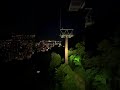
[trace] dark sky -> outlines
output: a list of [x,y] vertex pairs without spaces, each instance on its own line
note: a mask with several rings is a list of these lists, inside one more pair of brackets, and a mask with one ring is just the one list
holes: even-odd
[[42,0],[37,1],[33,0],[11,0],[7,2],[3,2],[3,7],[1,8],[2,12],[1,22],[2,24],[0,30],[1,35],[7,35],[8,33],[15,32],[20,32],[33,33],[37,34],[37,36],[41,39],[54,39],[59,38],[60,20],[60,10],[61,8],[62,26],[62,27],[67,28],[76,28],[79,26],[80,22],[80,18],[78,14],[78,13],[71,14],[68,12],[70,0]]
[[[80,33],[84,28],[83,29],[84,21],[84,14],[81,14],[84,12],[79,11],[81,12],[72,13],[68,12],[68,11],[70,0],[8,0],[10,1],[6,1],[0,2],[1,4],[1,11],[0,9],[1,15],[0,20],[1,24],[0,29],[0,36],[4,36],[4,37],[8,35],[8,33],[13,32],[20,32],[35,33],[41,39],[54,39],[59,38],[59,33],[60,26],[59,28],[60,11],[60,7],[61,9],[62,23],[62,27],[67,28],[74,28],[75,30],[74,29],[75,34],[78,33]],[[120,20],[119,18],[120,14],[119,15],[120,9],[120,4],[119,6],[120,1],[118,0],[86,0],[87,7],[88,6],[93,7],[96,24],[94,29],[88,31],[88,38],[92,37],[94,38],[98,36],[99,37],[101,37],[97,34],[100,34],[102,38],[106,29],[106,32],[110,32],[110,30],[113,30]]]
[[88,3],[87,4],[91,5],[89,6],[93,8],[94,14],[95,23],[94,26],[87,29],[86,30],[86,34],[85,36],[86,40],[86,44],[90,50],[91,49],[96,48],[99,42],[104,39],[109,39],[107,38],[113,37],[113,36],[116,31],[119,26],[120,28],[120,0],[92,0],[92,2],[89,0],[87,0]]

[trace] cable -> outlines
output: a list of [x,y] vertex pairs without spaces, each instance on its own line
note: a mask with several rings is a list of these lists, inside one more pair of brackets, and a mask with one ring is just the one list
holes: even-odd
[[60,9],[60,30],[61,28],[61,7]]

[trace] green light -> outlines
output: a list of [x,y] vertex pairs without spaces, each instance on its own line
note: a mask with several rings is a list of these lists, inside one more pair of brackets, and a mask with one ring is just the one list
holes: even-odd
[[80,56],[76,55],[71,55],[69,59],[69,61],[75,63],[75,65],[81,65],[81,60]]
[[76,56],[74,59],[74,61],[80,62],[80,56]]

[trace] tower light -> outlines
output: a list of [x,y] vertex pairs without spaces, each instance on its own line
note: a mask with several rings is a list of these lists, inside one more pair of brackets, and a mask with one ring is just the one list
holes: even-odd
[[74,36],[73,34],[73,30],[75,29],[62,29],[64,28],[60,29],[60,33],[61,31],[60,36],[61,38],[65,38],[65,63],[68,64],[68,38],[70,38]]

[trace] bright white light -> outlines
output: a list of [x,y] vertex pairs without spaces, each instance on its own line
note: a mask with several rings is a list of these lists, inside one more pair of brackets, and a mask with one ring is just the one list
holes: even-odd
[[41,71],[37,71],[38,75],[40,72]]

